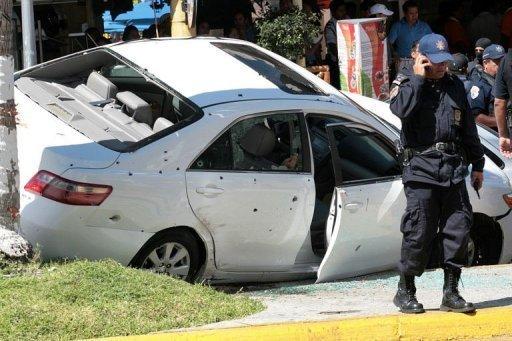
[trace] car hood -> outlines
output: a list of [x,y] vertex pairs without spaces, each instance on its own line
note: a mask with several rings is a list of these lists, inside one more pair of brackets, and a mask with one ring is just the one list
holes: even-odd
[[20,177],[20,185],[24,186],[28,180],[40,170],[44,169],[56,174],[61,174],[69,168],[106,168],[113,164],[121,153],[108,149],[93,141],[47,111],[15,88],[15,101],[17,105],[18,117],[17,134]]

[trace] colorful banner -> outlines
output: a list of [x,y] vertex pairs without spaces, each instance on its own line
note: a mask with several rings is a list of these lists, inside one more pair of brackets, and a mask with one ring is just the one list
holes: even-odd
[[342,20],[338,22],[337,28],[338,46],[338,56],[340,71],[340,76],[341,90],[347,91],[355,93],[385,101],[389,98],[388,52],[387,47],[387,39],[381,39],[382,33],[384,29],[384,19],[380,18],[374,18],[372,19]]

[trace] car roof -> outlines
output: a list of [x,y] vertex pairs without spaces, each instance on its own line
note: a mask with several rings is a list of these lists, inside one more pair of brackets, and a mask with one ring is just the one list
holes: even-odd
[[[182,39],[163,38],[141,40],[112,45],[108,48],[144,69],[189,99],[200,107],[204,107],[222,103],[246,100],[277,99],[328,99],[332,101],[334,92],[327,83],[321,84],[318,78],[299,66],[254,44],[238,40],[218,38],[198,38]],[[295,94],[285,91],[269,79],[239,60],[219,48],[218,44],[234,46],[248,46],[270,56],[310,81],[327,96]],[[338,101],[344,102],[341,98],[337,97]]]

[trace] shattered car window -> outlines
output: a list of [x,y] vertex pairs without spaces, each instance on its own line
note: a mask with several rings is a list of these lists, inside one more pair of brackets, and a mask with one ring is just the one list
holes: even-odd
[[263,77],[271,82],[283,91],[294,94],[315,95],[326,95],[314,84],[298,73],[279,61],[251,46],[228,43],[211,43],[215,46],[257,72]]
[[220,137],[194,162],[191,169],[254,171],[289,171],[296,172],[303,171],[303,155],[300,122],[297,114],[275,114],[249,118],[237,123]]

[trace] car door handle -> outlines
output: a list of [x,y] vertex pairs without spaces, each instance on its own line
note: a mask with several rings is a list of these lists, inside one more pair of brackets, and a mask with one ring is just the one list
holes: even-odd
[[219,195],[223,193],[224,191],[224,189],[217,187],[198,187],[200,188],[196,188],[196,193],[206,195]]
[[362,207],[363,207],[363,203],[359,202],[351,202],[346,204],[345,204],[344,208],[348,210],[349,211],[354,212],[358,210]]

